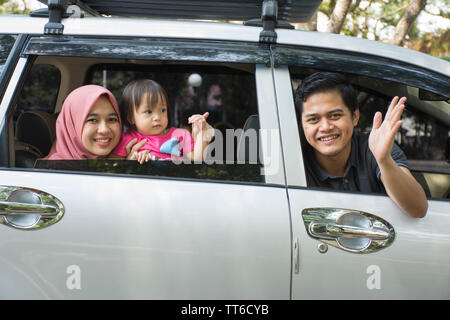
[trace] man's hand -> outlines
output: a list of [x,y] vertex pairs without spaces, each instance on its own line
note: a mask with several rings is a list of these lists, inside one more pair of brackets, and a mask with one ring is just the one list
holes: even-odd
[[402,123],[400,119],[405,107],[406,98],[394,97],[388,109],[383,123],[381,113],[377,112],[374,117],[373,127],[369,137],[369,147],[375,158],[379,167],[381,175],[381,180],[389,197],[406,213],[410,216],[420,218],[425,216],[428,206],[427,198],[423,189],[406,167],[399,167],[391,157],[391,151],[394,141],[395,135],[398,131]]
[[373,126],[369,138],[369,147],[379,165],[381,164],[390,158],[390,154],[394,141],[395,135],[398,131],[402,123],[400,119],[405,107],[406,97],[400,99],[396,95],[393,99],[388,109],[383,122],[382,121],[382,116],[380,112],[376,112],[373,122]]

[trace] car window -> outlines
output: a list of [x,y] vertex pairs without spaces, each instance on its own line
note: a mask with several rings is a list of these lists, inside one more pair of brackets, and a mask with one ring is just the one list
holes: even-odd
[[[358,104],[360,111],[360,118],[356,130],[366,134],[370,133],[375,112],[380,111],[384,116],[392,99],[396,95],[408,97],[406,108],[402,116],[403,123],[395,138],[395,142],[404,152],[408,160],[408,166],[413,175],[422,186],[429,198],[442,199],[450,198],[450,161],[449,157],[450,145],[450,105],[443,96],[437,101],[433,101],[419,97],[420,89],[391,81],[362,76],[347,74],[358,93]],[[297,73],[291,72],[293,93],[305,76],[297,69]],[[297,111],[297,119],[300,120],[300,116]]]
[[17,37],[16,35],[4,35],[0,34],[0,78],[4,68],[5,64],[11,50],[14,44]]
[[59,70],[56,66],[48,64],[36,64],[33,65],[24,85],[18,100],[19,110],[28,109],[35,109],[44,111],[53,114],[57,97],[61,79],[61,74]]
[[86,82],[101,85],[111,90],[117,99],[120,100],[124,87],[133,80],[140,79],[151,79],[161,84],[168,94],[169,102],[172,107],[172,122],[175,126],[180,127],[187,125],[187,119],[191,114],[209,112],[208,122],[216,128],[241,128],[248,117],[257,113],[255,81],[253,67],[247,66],[248,72],[227,67],[207,66],[137,66],[110,64],[99,64],[94,66],[89,70]]
[[[169,161],[150,161],[141,165],[135,161],[103,159],[51,161],[41,159],[49,152],[48,143],[45,151],[40,150],[31,162],[23,161],[16,149],[16,162],[13,167],[26,167],[32,170],[58,170],[102,174],[123,174],[127,175],[209,180],[236,181],[255,183],[263,183],[262,165],[257,154],[251,155],[259,150],[247,147],[251,144],[258,145],[257,127],[249,128],[252,134],[247,134],[244,130],[249,119],[258,119],[254,64],[227,65],[207,64],[190,64],[176,65],[152,63],[137,65],[129,63],[93,63],[77,58],[77,64],[84,64],[85,75],[82,84],[96,84],[108,88],[120,102],[124,87],[133,80],[142,79],[151,79],[162,85],[167,93],[171,110],[171,126],[191,131],[188,119],[191,115],[209,112],[208,122],[215,130],[215,137],[207,150],[207,159],[202,163],[173,162]],[[60,75],[57,67],[44,64],[35,64],[27,74],[24,86],[18,98],[14,114],[15,119],[31,110],[35,115],[38,110],[41,117],[43,112],[52,116],[53,143],[56,117],[61,107],[56,100],[64,75]],[[24,141],[20,120],[16,126],[16,147],[25,142],[30,145],[35,144],[30,140]],[[70,64],[71,58],[64,58],[61,63]]]
[[52,114],[53,114],[60,84],[61,76],[59,69],[56,66],[47,64],[36,64],[32,66],[17,101],[17,106],[15,110],[15,120],[22,113],[28,110],[37,110]]

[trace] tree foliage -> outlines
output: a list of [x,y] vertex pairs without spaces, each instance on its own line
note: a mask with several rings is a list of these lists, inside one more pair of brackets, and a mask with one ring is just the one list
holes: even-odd
[[[324,0],[319,8],[319,14],[323,15],[328,22],[325,32],[338,33],[355,37],[388,42],[398,45],[402,45],[440,57],[449,57],[448,30],[438,30],[433,33],[422,32],[417,25],[417,17],[423,12],[441,18],[450,19],[450,0],[336,0]],[[301,29],[317,30],[317,24],[302,25]]]
[[0,0],[0,13],[3,14],[26,14],[30,13],[30,9],[26,0]]
[[29,6],[26,0],[0,0],[0,14],[27,14],[31,11],[30,10]]

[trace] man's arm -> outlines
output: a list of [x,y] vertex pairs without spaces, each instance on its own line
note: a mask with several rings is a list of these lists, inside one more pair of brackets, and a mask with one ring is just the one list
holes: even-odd
[[399,207],[411,217],[420,218],[424,217],[427,211],[428,205],[425,193],[422,187],[415,179],[407,168],[398,166],[392,159],[392,163],[388,163],[381,165],[379,164],[381,175],[381,179],[388,195]]
[[401,98],[395,97],[392,101],[386,114],[384,121],[382,121],[382,117],[380,112],[375,113],[372,130],[369,137],[369,147],[375,158],[379,167],[381,174],[381,179],[389,197],[406,213],[412,217],[420,218],[425,216],[428,206],[428,204],[424,190],[412,175],[408,169],[397,165],[390,154],[394,141],[395,134],[397,133],[402,123],[400,119],[405,107],[406,97]]

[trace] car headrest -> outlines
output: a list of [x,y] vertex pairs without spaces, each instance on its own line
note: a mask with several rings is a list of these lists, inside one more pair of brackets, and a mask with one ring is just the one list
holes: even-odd
[[18,167],[33,168],[36,160],[45,156],[38,149],[31,145],[20,141],[16,141],[15,144],[15,166]]
[[243,161],[246,163],[260,163],[259,154],[259,134],[260,124],[258,115],[255,114],[248,117],[243,127],[243,132],[238,142],[238,161]]
[[16,140],[26,143],[33,146],[39,150],[41,154],[46,155],[49,153],[56,135],[55,127],[56,123],[56,118],[50,114],[42,111],[30,110],[22,113],[17,119],[15,135]]

